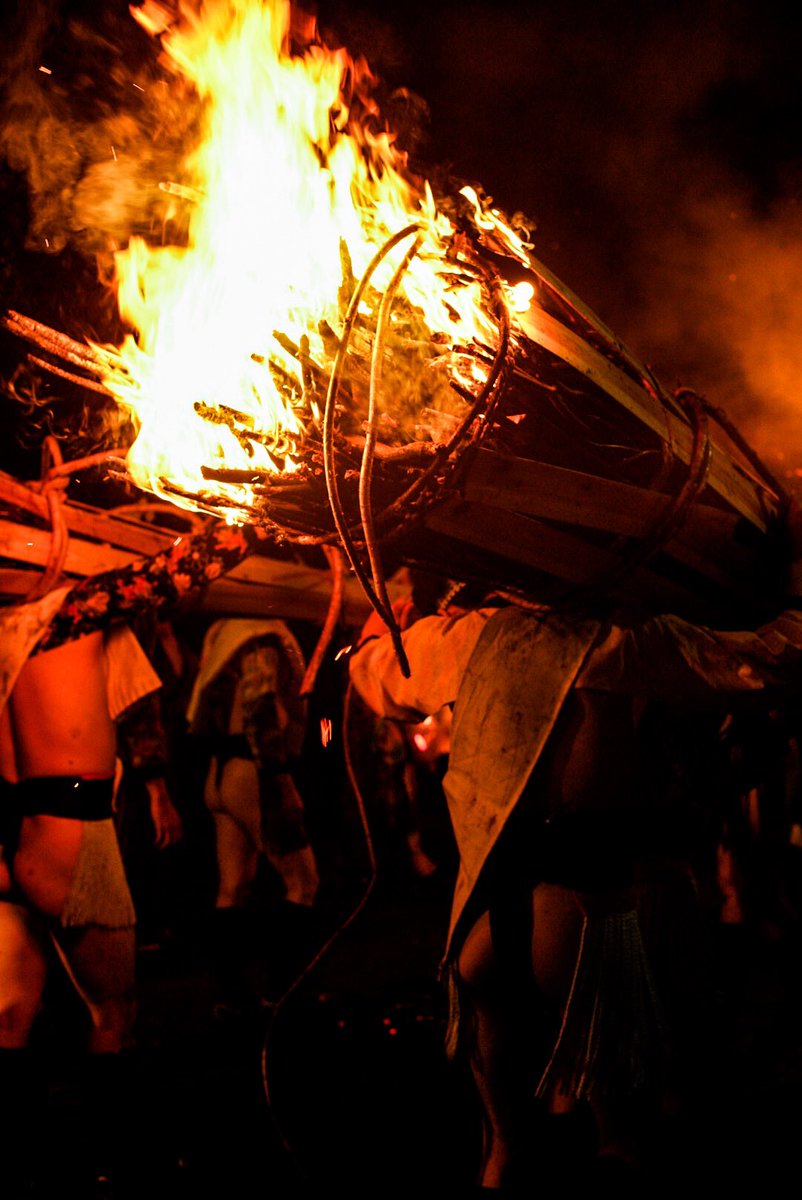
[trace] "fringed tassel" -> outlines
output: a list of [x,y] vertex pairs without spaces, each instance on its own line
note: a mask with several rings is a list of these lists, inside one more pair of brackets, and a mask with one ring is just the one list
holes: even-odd
[[448,1061],[452,1061],[456,1058],[460,1043],[461,1007],[457,966],[456,962],[450,962],[443,966],[441,973],[441,979],[446,989],[448,1008],[448,1014],[444,1047]]
[[627,1094],[642,1088],[663,1050],[663,1023],[635,911],[585,916],[576,965],[557,1040],[536,1092],[540,1098],[558,1092],[574,1099]]

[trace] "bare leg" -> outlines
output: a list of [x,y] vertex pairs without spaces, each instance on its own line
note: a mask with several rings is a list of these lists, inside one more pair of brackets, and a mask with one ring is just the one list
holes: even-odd
[[[260,845],[264,855],[281,876],[285,889],[285,899],[290,903],[308,907],[313,905],[319,886],[319,879],[315,855],[306,838],[303,801],[292,778],[286,775],[277,780],[268,811],[261,811]],[[279,827],[284,826],[283,833],[276,837],[275,821],[277,817]],[[257,804],[260,802],[257,779]]]
[[308,845],[283,854],[275,854],[265,849],[265,855],[281,876],[285,886],[285,899],[290,903],[306,907],[312,907],[320,885],[315,856],[311,846]]
[[142,1130],[148,1127],[151,1099],[146,1093],[134,1044],[135,998],[135,941],[134,928],[112,929],[93,926],[54,929],[54,939],[62,961],[90,1013],[92,1024],[86,1054],[78,1077],[85,1128],[82,1146],[87,1185],[92,1178],[105,1191],[111,1179],[115,1191],[125,1185],[125,1194],[141,1194],[142,1188],[133,1189],[133,1183],[146,1160],[148,1141]]
[[31,1029],[39,1008],[46,978],[47,964],[46,950],[48,935],[42,922],[23,905],[0,899],[0,1048],[17,1049],[27,1045]]
[[464,1017],[469,1027],[471,1071],[484,1109],[485,1129],[480,1185],[493,1188],[510,1183],[512,1174],[520,1171],[522,1153],[528,1140],[525,1120],[531,1108],[535,1068],[527,1043],[526,997],[512,994],[499,969],[492,943],[489,915],[485,912],[467,937],[458,961],[461,999],[468,1010]]
[[[41,1127],[44,1093],[37,1055],[28,1046],[30,1032],[39,1008],[47,970],[46,948],[49,940],[44,924],[23,905],[14,902],[6,896],[0,896],[0,1126],[3,1130],[3,1164],[4,1196],[28,1195],[36,1179],[41,1153]],[[0,857],[0,886],[10,887],[7,868]]]
[[531,1129],[527,1128],[542,1052],[539,1043],[546,1032],[548,1003],[556,1014],[568,994],[583,924],[583,915],[569,889],[541,883],[532,894],[531,978],[511,977],[493,946],[489,914],[484,914],[467,937],[458,962],[462,995],[468,1008],[471,1025],[471,1070],[485,1113],[485,1145],[480,1183],[487,1187],[501,1187],[522,1178],[527,1150],[531,1148]]
[[61,958],[76,988],[89,1009],[92,1021],[89,1043],[90,1053],[114,1053],[133,1044],[135,1011],[135,936],[133,928],[109,929],[96,926],[54,931],[54,938]]
[[[575,893],[559,885],[539,884],[534,893],[533,967],[539,988],[561,1008],[567,999],[579,951],[584,915]],[[640,1091],[632,1094],[606,1095],[602,1100],[591,1094],[590,1103],[596,1125],[598,1154],[633,1165],[637,1164],[640,1143],[643,1111],[650,1098]],[[550,1097],[552,1112],[567,1112],[574,1102],[570,1097],[557,1093]],[[605,902],[614,903],[619,894],[608,893]]]
[[213,815],[215,831],[216,854],[218,870],[218,888],[216,900],[216,908],[238,908],[244,905],[256,876],[258,857],[250,838],[239,822],[226,812],[215,811]]
[[555,884],[541,883],[533,891],[533,914],[532,961],[535,978],[540,991],[557,1005],[562,1005],[568,995],[579,948],[584,916],[573,892],[569,889]]
[[[69,895],[85,832],[85,824],[79,820],[38,815],[24,818],[19,845],[12,867],[14,881],[38,915],[48,919],[48,925],[61,958],[79,993],[87,1005],[92,1021],[89,1049],[93,1052],[115,1051],[131,1043],[133,1037],[135,944],[133,927],[110,929],[96,925],[62,928],[58,923]],[[14,949],[21,952],[18,939]]]
[[213,1001],[215,1014],[221,1017],[237,1014],[245,1010],[249,1004],[251,989],[248,982],[248,971],[253,948],[252,914],[245,904],[256,875],[258,856],[247,830],[226,811],[214,811],[218,881],[216,903],[210,930],[211,963],[214,983]]
[[242,907],[256,875],[258,852],[261,840],[257,772],[251,760],[233,759],[224,764],[219,789],[217,785],[217,761],[212,761],[206,783],[205,799],[214,819],[216,853],[218,872],[217,908]]
[[69,892],[83,839],[83,822],[69,818],[36,815],[23,818],[19,842],[13,861],[12,870],[14,881],[36,912],[53,919],[59,919]]

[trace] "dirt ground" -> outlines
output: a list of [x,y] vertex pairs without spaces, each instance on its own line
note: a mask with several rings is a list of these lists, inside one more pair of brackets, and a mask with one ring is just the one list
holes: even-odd
[[[401,1196],[470,1194],[482,1131],[465,1064],[447,1064],[441,1047],[446,1015],[436,973],[448,906],[448,888],[436,880],[380,880],[364,909],[276,1012],[275,1003],[295,973],[343,919],[344,909],[330,904],[303,933],[289,929],[282,907],[264,910],[263,940],[254,962],[254,1009],[241,1015],[214,1014],[211,977],[201,928],[187,929],[139,955],[140,1011],[135,1090],[126,1116],[132,1192],[142,1197],[213,1195],[241,1198],[348,1195]],[[723,927],[716,940],[714,1009],[703,1032],[699,1088],[684,1118],[664,1121],[635,1194],[655,1196],[685,1187],[718,1193],[735,1184],[773,1194],[794,1169],[802,1104],[802,1044],[799,1021],[802,950],[793,936],[782,941]],[[82,1177],[87,1118],[74,1077],[82,1011],[62,983],[53,983],[38,1039],[48,1078],[44,1174],[75,1197],[117,1196]],[[533,1176],[541,1186],[584,1186],[595,1181],[593,1134],[587,1112],[533,1124]]]

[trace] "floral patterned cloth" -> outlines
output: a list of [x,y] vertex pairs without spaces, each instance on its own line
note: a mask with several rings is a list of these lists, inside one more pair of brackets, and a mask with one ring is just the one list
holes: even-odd
[[190,594],[203,588],[232,569],[254,549],[259,536],[252,528],[216,525],[204,533],[179,539],[166,551],[119,568],[84,579],[69,591],[33,653],[38,654],[106,627],[115,620],[128,619],[147,609],[174,606]]

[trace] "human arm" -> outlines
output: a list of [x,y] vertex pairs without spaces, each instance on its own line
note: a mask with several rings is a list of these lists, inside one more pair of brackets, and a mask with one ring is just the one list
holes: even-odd
[[33,653],[38,654],[106,627],[116,620],[129,619],[148,609],[166,609],[174,606],[191,594],[202,589],[232,569],[255,549],[261,538],[259,531],[249,526],[235,527],[218,524],[200,534],[179,538],[165,551],[146,559],[140,559],[126,566],[83,579],[69,591]]
[[181,818],[171,799],[165,779],[161,775],[147,780],[146,786],[149,798],[151,819],[153,824],[155,845],[159,850],[175,844],[183,837],[183,828]]
[[576,686],[641,695],[645,698],[685,703],[720,703],[722,697],[733,698],[799,689],[802,684],[802,510],[792,501],[785,514],[785,541],[790,561],[786,581],[786,607],[772,620],[753,630],[723,631],[697,626],[675,616],[654,617],[630,628],[610,627],[601,642],[592,650]]
[[673,702],[705,704],[720,702],[722,697],[732,698],[795,688],[802,686],[802,610],[789,608],[769,623],[754,631],[718,631],[695,625],[672,615],[652,618],[630,629],[613,625],[590,654],[576,686],[603,691],[626,693]]
[[117,750],[127,776],[140,779],[147,793],[156,847],[161,849],[178,842],[183,834],[181,818],[171,800],[165,776],[169,769],[170,750],[168,736],[163,722],[160,693],[152,692],[127,709],[117,724]]

